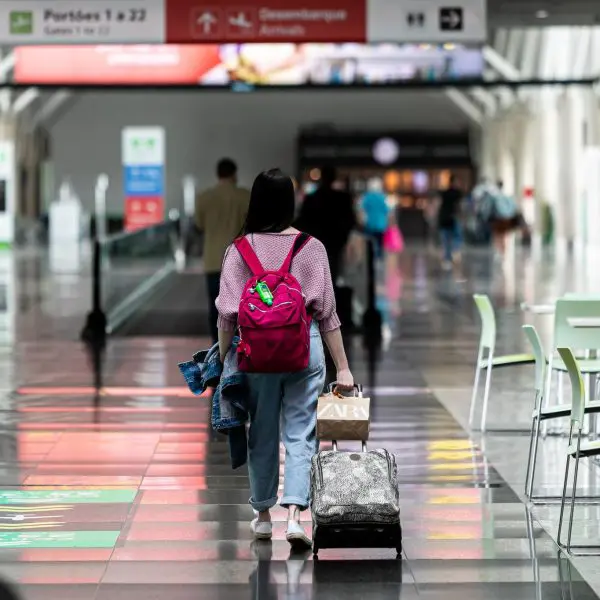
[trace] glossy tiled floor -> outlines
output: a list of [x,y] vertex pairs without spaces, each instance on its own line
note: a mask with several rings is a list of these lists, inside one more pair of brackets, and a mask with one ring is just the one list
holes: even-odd
[[[277,511],[274,543],[260,546],[250,542],[247,471],[230,471],[225,440],[210,431],[207,400],[189,397],[175,366],[206,342],[171,338],[120,339],[109,343],[102,357],[101,382],[93,372],[94,360],[76,339],[75,318],[55,315],[67,296],[82,315],[76,295],[78,276],[45,276],[44,261],[34,256],[12,261],[12,281],[15,286],[14,343],[8,339],[0,357],[3,390],[0,399],[0,576],[17,584],[23,599],[108,600],[274,599],[463,598],[531,599],[596,598],[593,563],[562,559],[551,537],[556,516],[553,508],[541,508],[531,515],[518,497],[524,474],[523,435],[470,438],[461,425],[468,402],[478,328],[469,299],[472,290],[491,290],[503,321],[502,345],[521,345],[518,328],[523,316],[514,310],[523,294],[507,297],[506,272],[478,253],[466,259],[464,271],[445,275],[422,252],[404,256],[400,270],[390,266],[380,291],[386,298],[391,339],[387,349],[373,357],[355,339],[350,352],[356,378],[370,385],[373,402],[372,445],[387,447],[397,455],[403,515],[405,558],[398,562],[389,550],[323,551],[317,563],[309,556],[292,556],[283,538],[283,512]],[[494,418],[514,413],[513,423],[525,418],[531,374],[527,372],[498,379]],[[541,485],[554,485],[559,477],[559,450],[544,448]],[[512,275],[516,289],[529,285],[525,260]],[[598,519],[592,507],[578,517],[583,530]],[[44,324],[45,339],[35,341],[34,323]],[[539,296],[555,293],[544,286]],[[63,319],[59,328],[47,322]]]

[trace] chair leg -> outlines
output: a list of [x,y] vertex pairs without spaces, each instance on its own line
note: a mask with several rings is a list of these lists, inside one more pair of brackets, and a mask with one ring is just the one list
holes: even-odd
[[491,382],[492,370],[493,354],[494,353],[490,352],[487,363],[486,373],[486,377],[484,393],[481,421],[480,429],[483,434],[486,431],[487,421],[487,416]]
[[[553,353],[550,353],[548,360],[547,373],[546,383],[544,392],[543,397],[545,405],[549,406],[552,398],[551,393],[552,388],[553,372]],[[544,439],[547,437],[548,421],[544,421],[542,428],[542,435]]]
[[[598,416],[595,412],[589,415],[588,422],[590,440],[596,440],[598,437]],[[594,386],[590,388],[589,392],[590,396],[587,401],[594,401],[600,399],[599,391],[600,377],[597,373],[594,377]]]
[[542,421],[538,419],[537,425],[537,429],[534,441],[534,446],[532,460],[532,468],[531,473],[529,494],[529,498],[532,498],[533,494],[535,478],[536,471],[537,465],[537,457],[539,445],[540,432],[541,428]]
[[534,481],[537,457],[541,421],[537,415],[533,418],[529,451],[525,487],[525,493],[527,498],[530,499],[533,494]]
[[483,359],[483,347],[480,345],[478,353],[476,369],[474,382],[471,401],[469,416],[469,428],[471,429],[473,425],[474,421],[476,405],[478,393],[480,379],[481,367],[481,363]]
[[564,512],[566,500],[566,495],[570,465],[570,455],[568,455],[567,458],[565,470],[565,475],[562,495],[561,500],[561,505],[557,537],[557,543],[559,546],[563,546],[561,539]]
[[571,545],[572,529],[573,525],[575,504],[577,487],[578,470],[580,457],[579,454],[579,440],[578,443],[578,447],[575,459],[574,477],[572,490],[569,523],[567,538],[567,552],[570,553],[571,551]]
[[534,441],[535,432],[537,428],[537,417],[533,416],[532,425],[530,435],[530,441],[528,453],[528,459],[526,471],[525,489],[525,493],[526,497],[529,497],[529,492],[530,486],[529,484],[531,471],[532,461],[532,456]]

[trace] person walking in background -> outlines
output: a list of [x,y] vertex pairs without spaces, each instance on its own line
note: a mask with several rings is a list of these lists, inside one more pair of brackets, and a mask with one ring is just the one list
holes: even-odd
[[224,252],[231,242],[240,232],[244,224],[247,214],[250,196],[249,191],[237,185],[237,164],[229,158],[223,158],[218,162],[216,170],[218,181],[216,185],[198,195],[196,200],[195,215],[196,228],[204,234],[203,255],[203,262],[207,286],[209,305],[209,326],[213,342],[217,342],[217,326],[218,314],[215,304],[219,291],[220,277]]
[[354,210],[352,195],[346,190],[334,189],[337,181],[337,173],[334,167],[324,165],[321,169],[320,184],[316,191],[306,196],[300,210],[296,225],[298,229],[310,235],[320,241],[326,250],[333,283],[335,288],[343,266],[343,258],[345,249],[352,231],[356,225],[356,218]]
[[360,206],[362,215],[362,222],[365,232],[370,235],[375,239],[375,252],[376,258],[381,258],[383,254],[383,237],[389,225],[389,218],[390,208],[388,204],[386,195],[383,190],[383,185],[381,179],[377,178],[372,178],[368,183],[368,190],[364,195],[361,200]]
[[398,260],[399,256],[404,250],[404,239],[398,223],[398,199],[394,196],[390,196],[387,201],[390,210],[388,220],[388,226],[384,234],[383,241],[383,246],[386,253],[387,259],[390,266],[395,267],[399,266]]
[[458,188],[456,177],[451,174],[448,188],[440,193],[440,197],[441,201],[438,213],[438,226],[441,238],[443,251],[443,260],[442,265],[444,269],[451,269],[453,263],[459,256],[460,249],[462,238],[460,228],[460,222],[461,206],[463,198],[463,192]]
[[495,189],[487,197],[482,208],[485,216],[490,224],[492,232],[495,251],[495,258],[500,261],[504,258],[506,251],[506,239],[508,234],[521,227],[521,219],[518,207],[514,197],[505,193],[504,186],[502,181],[498,181]]

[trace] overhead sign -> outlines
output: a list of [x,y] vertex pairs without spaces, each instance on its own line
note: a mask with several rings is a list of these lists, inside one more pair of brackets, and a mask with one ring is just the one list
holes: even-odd
[[463,9],[460,7],[455,7],[449,8],[445,7],[439,9],[439,15],[440,31],[462,31],[464,19],[463,18]]
[[125,206],[125,229],[129,231],[158,224],[164,220],[165,166],[165,133],[163,128],[157,127],[130,127],[124,129],[122,133],[122,153]]
[[425,23],[425,12],[411,12],[406,15],[406,20],[409,27],[424,27]]
[[399,39],[414,43],[469,43],[478,44],[485,43],[487,36],[487,21],[486,0],[463,0],[455,3],[444,0],[374,0],[368,0],[367,39],[371,42],[388,42]]
[[15,0],[0,2],[0,42],[7,44],[49,44],[130,43],[139,42],[160,43],[164,40],[165,6],[164,0],[88,0],[84,2],[72,0]]
[[190,42],[190,35],[195,41],[242,42],[307,42],[364,41],[367,4],[364,0],[247,0],[241,2],[227,3],[193,0],[178,0],[168,2],[166,11],[167,21],[167,41],[175,43]]
[[486,0],[462,0],[448,4],[447,0],[314,0],[119,0],[3,0],[0,4],[0,44],[12,45],[39,44],[121,44],[134,43],[157,44],[223,43],[318,42],[390,42],[431,43],[456,42],[483,43],[487,37]]
[[310,133],[301,134],[298,143],[298,154],[300,163],[303,168],[310,168],[320,164],[331,163],[341,167],[362,166],[369,165],[425,168],[430,167],[471,166],[471,155],[468,136],[460,135],[420,135],[399,133],[383,135],[367,132],[359,134],[341,132],[337,134],[330,133],[321,135]]

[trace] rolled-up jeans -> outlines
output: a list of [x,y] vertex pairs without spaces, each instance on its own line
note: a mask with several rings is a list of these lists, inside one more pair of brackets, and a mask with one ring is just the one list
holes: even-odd
[[318,449],[316,433],[317,401],[325,382],[325,363],[323,345],[317,323],[312,322],[310,336],[310,358],[308,368],[296,373],[268,374],[247,373],[250,395],[249,401],[250,423],[248,445],[248,457],[251,494],[250,503],[256,511],[264,511],[273,507],[278,499],[280,452],[280,438],[285,448],[284,486],[281,506],[296,505],[304,510],[309,506],[311,459]]

